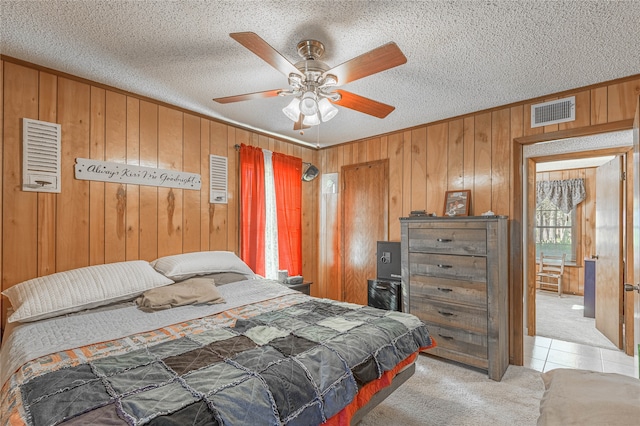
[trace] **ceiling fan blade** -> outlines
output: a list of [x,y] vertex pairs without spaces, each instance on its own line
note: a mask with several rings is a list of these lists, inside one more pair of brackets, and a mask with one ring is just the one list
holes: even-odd
[[299,70],[290,62],[264,40],[256,34],[251,32],[230,33],[231,37],[279,71],[288,77],[292,73],[301,75]]
[[325,72],[323,76],[330,74],[335,75],[338,81],[338,85],[342,85],[356,80],[406,63],[407,59],[397,45],[393,41],[361,55],[339,65]]
[[283,89],[277,89],[275,90],[271,90],[238,95],[219,98],[214,98],[213,100],[219,103],[223,104],[236,102],[250,100],[268,98],[278,96],[279,93],[283,91]]
[[303,123],[304,116],[301,114],[300,113],[298,121],[294,123],[293,131],[301,130],[312,127],[304,124]]
[[395,107],[367,98],[342,90],[335,90],[341,95],[341,99],[332,103],[380,118],[384,118],[395,109]]

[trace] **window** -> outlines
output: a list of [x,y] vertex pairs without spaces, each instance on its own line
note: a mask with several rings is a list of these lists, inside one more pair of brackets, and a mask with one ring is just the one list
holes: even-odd
[[565,252],[567,262],[576,262],[576,246],[575,242],[577,231],[575,226],[576,210],[574,207],[568,215],[562,211],[547,198],[537,204],[536,211],[535,226],[536,258],[539,258],[541,252],[553,255],[561,255]]
[[279,270],[287,270],[290,276],[302,274],[301,203],[302,159],[241,144],[240,149],[240,175],[241,235],[240,256],[255,273],[276,280]]

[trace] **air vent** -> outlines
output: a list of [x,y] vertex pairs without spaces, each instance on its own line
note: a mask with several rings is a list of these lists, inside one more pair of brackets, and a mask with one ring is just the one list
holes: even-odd
[[222,156],[210,155],[210,203],[223,204],[227,204],[227,186],[228,182],[227,179],[228,165],[227,158]]
[[571,97],[542,103],[531,106],[531,128],[573,121],[575,120],[575,96]]
[[61,128],[59,124],[23,118],[23,183],[22,187],[23,191],[60,193],[61,134]]

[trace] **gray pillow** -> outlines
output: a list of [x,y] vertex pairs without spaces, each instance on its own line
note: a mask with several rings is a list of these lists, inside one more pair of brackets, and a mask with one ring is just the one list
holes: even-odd
[[219,293],[213,279],[201,277],[194,277],[175,284],[162,287],[158,287],[145,292],[135,300],[139,309],[148,312],[167,309],[175,307],[193,304],[207,304],[224,303],[225,301]]

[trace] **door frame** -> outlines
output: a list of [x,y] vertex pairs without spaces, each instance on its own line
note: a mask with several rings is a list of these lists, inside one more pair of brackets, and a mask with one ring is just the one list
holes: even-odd
[[[525,295],[523,283],[528,282],[531,276],[525,282],[524,270],[529,275],[535,274],[535,253],[531,254],[530,248],[523,249],[525,232],[530,232],[522,228],[526,213],[522,191],[524,166],[530,167],[530,161],[525,164],[523,156],[523,146],[536,143],[592,135],[633,129],[633,118],[609,123],[514,138],[512,151],[513,179],[511,190],[512,207],[513,215],[510,222],[510,288],[509,297],[510,329],[509,333],[510,363],[516,365],[524,365],[524,319]],[[531,180],[531,174],[529,168],[527,178]],[[581,153],[572,153],[575,157]],[[629,262],[624,267],[629,268]],[[532,234],[527,237],[532,238]]]
[[[633,149],[632,160],[628,170],[628,178],[632,175],[633,189],[627,193],[631,202],[632,211],[635,212],[630,228],[633,235],[633,245],[629,247],[628,257],[634,260],[634,264],[629,269],[630,273],[627,278],[627,284],[640,285],[640,219],[638,212],[640,205],[640,96],[638,96],[636,102],[636,108],[633,127]],[[631,291],[633,303],[635,309],[633,313],[634,338],[633,345],[635,377],[640,379],[640,290]],[[625,288],[625,293],[628,293]]]
[[[532,336],[537,334],[536,328],[537,324],[536,319],[536,287],[535,283],[536,263],[535,249],[532,243],[534,239],[534,230],[536,202],[536,183],[537,163],[553,160],[567,160],[600,156],[615,155],[623,158],[623,165],[620,166],[620,172],[622,172],[626,164],[629,151],[629,146],[617,147],[560,154],[554,154],[546,156],[527,157],[527,196],[525,212],[527,215],[527,240],[528,244],[527,249],[527,275],[524,286],[525,286],[526,302],[527,309],[526,316],[526,323],[528,335]],[[624,218],[628,216],[624,194],[621,194],[621,200],[622,206],[620,212]],[[621,245],[624,249],[625,229],[625,221],[620,224]],[[623,258],[627,255],[623,254]]]

